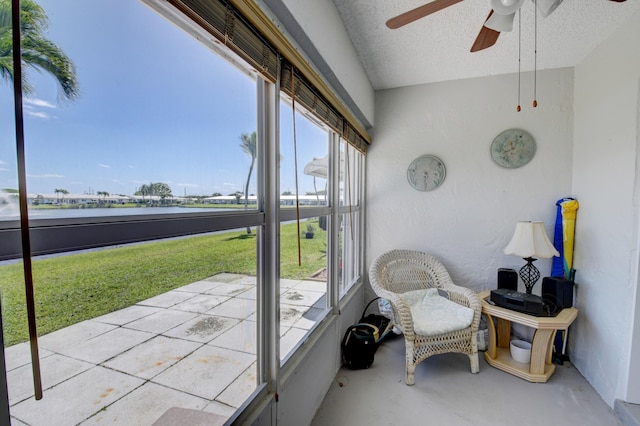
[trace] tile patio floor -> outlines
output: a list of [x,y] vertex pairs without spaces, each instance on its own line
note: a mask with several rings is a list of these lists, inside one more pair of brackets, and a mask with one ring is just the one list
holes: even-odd
[[[229,418],[256,387],[256,296],[255,277],[232,274],[220,274],[138,303],[134,306],[62,329],[39,338],[41,368],[44,396],[39,402],[34,399],[28,342],[5,348],[12,425],[48,426],[69,425],[152,425],[170,406],[202,410]],[[323,300],[326,284],[319,281],[281,280],[281,353],[284,357],[304,336],[314,324],[318,309],[312,306]]]

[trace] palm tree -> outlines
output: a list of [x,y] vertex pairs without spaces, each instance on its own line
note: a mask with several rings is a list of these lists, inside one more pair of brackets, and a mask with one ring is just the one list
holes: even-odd
[[[45,71],[53,76],[61,86],[64,96],[68,99],[76,99],[79,95],[79,88],[74,64],[56,44],[45,38],[44,33],[48,25],[48,18],[43,8],[32,0],[23,0],[20,2],[21,38],[22,61],[24,65],[41,71]],[[13,81],[13,57],[11,13],[11,0],[0,0],[0,79],[9,82]],[[25,78],[23,72],[23,89],[25,93],[32,93],[33,89]]]
[[[256,133],[255,131],[250,134],[244,133],[241,136],[241,148],[251,159],[248,175],[245,187],[245,192],[244,194],[245,198],[244,205],[246,211],[248,202],[249,189],[250,181],[252,173],[255,163],[257,153],[256,150]],[[247,233],[251,235],[251,228],[247,226]]]
[[106,197],[108,197],[110,195],[109,192],[105,191],[97,191],[98,198],[99,197],[103,197],[103,199],[101,200],[99,200],[99,204],[104,204],[106,201]]
[[64,198],[64,194],[65,195],[70,193],[65,189],[56,188],[54,191],[54,192],[58,197],[58,203],[60,203],[60,194],[63,194],[63,197],[61,198]]
[[152,184],[146,185],[148,184],[144,184],[133,194],[137,196],[142,196],[143,202],[144,204],[145,198],[143,198],[147,195],[149,195],[151,201],[152,189],[153,191]]

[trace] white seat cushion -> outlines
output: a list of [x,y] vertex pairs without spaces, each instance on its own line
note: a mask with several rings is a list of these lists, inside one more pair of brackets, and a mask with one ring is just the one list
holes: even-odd
[[432,336],[463,329],[469,327],[473,319],[474,311],[467,307],[460,305],[445,298],[439,295],[437,289],[431,288],[432,289],[410,291],[399,295],[410,308],[413,320],[415,333],[424,336]]

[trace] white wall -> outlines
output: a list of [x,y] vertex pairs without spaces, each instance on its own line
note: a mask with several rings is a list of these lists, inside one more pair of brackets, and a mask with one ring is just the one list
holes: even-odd
[[[442,261],[456,283],[479,290],[496,288],[497,268],[502,267],[520,268],[525,262],[514,256],[505,256],[502,251],[510,239],[518,220],[544,220],[551,239],[556,210],[555,202],[562,197],[571,196],[571,180],[573,125],[573,71],[569,69],[538,72],[538,109],[531,108],[533,77],[532,73],[522,74],[522,112],[516,112],[517,98],[517,74],[465,80],[386,90],[376,93],[376,121],[375,138],[367,157],[367,265],[381,253],[394,248],[418,249],[432,253]],[[518,169],[505,169],[494,163],[490,155],[490,146],[496,135],[509,128],[521,128],[532,134],[537,144],[537,153],[530,163]],[[407,168],[413,159],[424,154],[433,154],[442,159],[446,166],[446,178],[442,186],[431,192],[417,192],[407,182]],[[535,262],[544,277],[549,275],[552,261],[542,259]],[[539,293],[539,282],[533,290]]]
[[373,88],[369,82],[355,50],[343,25],[337,9],[331,0],[282,0],[294,16],[323,58],[330,66],[332,70],[360,108],[371,124],[374,124],[374,110],[373,106],[374,96]]
[[640,348],[636,337],[634,353],[631,349],[633,328],[638,335],[637,313],[638,211],[638,98],[640,74],[640,13],[636,13],[611,37],[584,60],[575,70],[575,91],[574,192],[581,203],[576,226],[576,264],[580,284],[577,295],[580,318],[571,334],[572,361],[608,404],[612,405],[615,398],[621,398],[630,402],[640,403]]
[[265,6],[264,10],[279,22],[279,27],[291,37],[298,37],[293,43],[332,87],[334,91],[351,110],[366,129],[374,125],[374,92],[340,17],[332,0],[259,0]]

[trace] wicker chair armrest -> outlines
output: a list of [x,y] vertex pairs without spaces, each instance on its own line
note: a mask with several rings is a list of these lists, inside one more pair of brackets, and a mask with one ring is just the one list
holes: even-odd
[[474,317],[472,323],[472,327],[475,332],[478,329],[479,325],[482,307],[481,300],[473,290],[461,286],[453,285],[445,289],[448,291],[450,300],[461,305],[473,309],[474,313]]
[[400,294],[378,288],[377,288],[375,293],[379,296],[389,301],[394,311],[394,317],[400,320],[400,325],[405,336],[409,338],[413,338],[414,331],[413,320],[410,308],[400,296]]
[[405,338],[412,340],[415,334],[414,329],[414,324],[413,319],[410,308],[401,297],[398,296],[395,303],[393,301],[391,306],[395,306],[397,312],[397,316],[400,318],[401,324]]

